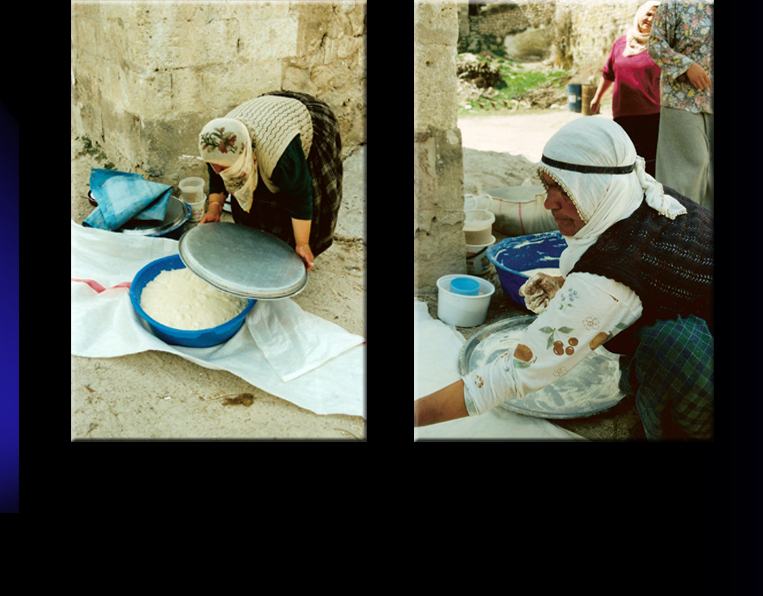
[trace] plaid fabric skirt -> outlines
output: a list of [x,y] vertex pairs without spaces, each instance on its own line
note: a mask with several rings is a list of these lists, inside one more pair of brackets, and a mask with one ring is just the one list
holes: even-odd
[[[341,142],[338,123],[333,113],[327,104],[307,94],[288,91],[277,91],[263,95],[281,96],[299,100],[304,104],[311,116],[313,128],[313,136],[311,148],[307,158],[307,164],[312,180],[313,204],[313,213],[309,243],[312,253],[316,257],[330,247],[332,243],[342,197],[343,165],[341,158]],[[287,242],[290,246],[295,247],[291,217],[287,210],[275,202],[254,201],[249,213],[244,212],[235,200],[231,200],[234,221],[266,231]]]
[[654,325],[641,328],[636,335],[638,346],[633,357],[622,365],[621,390],[635,396],[637,408],[648,440],[675,439],[693,439],[708,440],[713,438],[713,421],[714,372],[713,367],[714,341],[704,320],[691,316],[685,319],[678,316],[677,320],[658,320]]

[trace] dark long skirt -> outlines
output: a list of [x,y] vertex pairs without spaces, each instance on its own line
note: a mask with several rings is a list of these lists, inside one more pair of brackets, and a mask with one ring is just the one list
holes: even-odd
[[[313,128],[312,144],[307,159],[307,164],[312,180],[313,204],[313,213],[309,243],[312,253],[316,257],[330,247],[332,243],[342,197],[343,165],[341,158],[341,141],[338,124],[335,116],[327,104],[307,94],[288,91],[278,91],[265,94],[287,97],[301,101],[307,108],[311,116]],[[231,202],[233,218],[237,222],[264,230],[280,238],[293,247],[295,246],[291,217],[287,210],[275,202],[254,201],[249,213],[244,212],[234,198]]]
[[638,346],[631,361],[621,360],[621,390],[635,396],[637,409],[641,418],[647,438],[651,440],[672,439],[692,439],[707,440],[713,438],[714,416],[714,369],[713,365],[714,341],[705,321],[693,315],[688,317],[669,321],[659,320],[653,325],[644,327],[637,332],[636,339]]
[[613,119],[624,129],[631,139],[635,146],[637,154],[645,159],[646,165],[646,172],[655,178],[657,144],[659,133],[660,112],[650,115],[628,116],[621,116]]

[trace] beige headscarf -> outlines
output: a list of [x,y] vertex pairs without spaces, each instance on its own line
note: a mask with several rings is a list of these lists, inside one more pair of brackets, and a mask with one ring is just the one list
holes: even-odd
[[240,121],[228,118],[219,118],[211,121],[203,128],[199,136],[199,145],[202,159],[206,162],[227,167],[219,173],[222,178],[228,191],[233,194],[244,211],[248,212],[251,208],[253,194],[258,182],[258,169],[252,149],[251,139],[247,126]]
[[560,257],[561,274],[566,277],[584,252],[613,224],[630,216],[644,201],[662,215],[671,219],[686,213],[686,209],[675,199],[664,193],[662,185],[645,172],[645,160],[637,155],[633,143],[622,127],[607,118],[592,116],[574,120],[558,130],[546,144],[538,171],[546,173],[558,183],[573,202],[585,226],[571,237],[564,236],[568,246]]
[[260,178],[270,192],[274,194],[280,191],[272,179],[274,170],[284,152],[296,136],[300,135],[303,152],[307,160],[312,145],[313,131],[312,118],[306,106],[298,99],[267,94],[243,103],[232,110],[225,117],[213,120],[204,127],[198,139],[202,158],[206,162],[228,166],[220,174],[224,181],[226,189],[233,194],[244,211],[249,212],[253,201],[253,194]]
[[623,52],[623,56],[630,56],[639,54],[647,50],[648,43],[650,32],[644,33],[639,26],[641,20],[651,8],[660,4],[660,1],[650,1],[641,5],[637,10],[633,25],[627,30],[627,41]]

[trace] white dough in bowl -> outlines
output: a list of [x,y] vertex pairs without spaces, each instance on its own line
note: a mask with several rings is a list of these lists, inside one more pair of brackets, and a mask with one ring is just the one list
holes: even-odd
[[140,303],[142,308],[154,320],[168,327],[180,330],[200,330],[219,326],[231,320],[246,308],[249,301],[223,292],[212,286],[186,268],[163,271],[143,288]]

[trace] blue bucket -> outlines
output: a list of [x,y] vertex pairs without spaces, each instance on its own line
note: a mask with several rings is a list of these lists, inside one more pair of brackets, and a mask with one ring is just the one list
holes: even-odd
[[130,289],[130,299],[134,308],[142,320],[158,338],[169,344],[191,347],[210,347],[224,342],[231,338],[242,326],[247,315],[257,301],[249,298],[248,304],[244,310],[231,320],[219,326],[207,329],[197,330],[179,330],[163,325],[152,318],[140,307],[140,300],[144,287],[163,271],[187,268],[178,254],[155,260],[144,267],[137,273],[132,282]]
[[541,268],[558,268],[560,255],[568,246],[563,236],[557,231],[507,238],[487,250],[487,258],[495,267],[504,292],[508,296],[519,305],[526,308],[524,298],[518,294],[519,289],[529,278],[523,271]]
[[580,113],[582,109],[582,84],[573,84],[567,86],[568,103],[568,107],[570,111],[576,112]]

